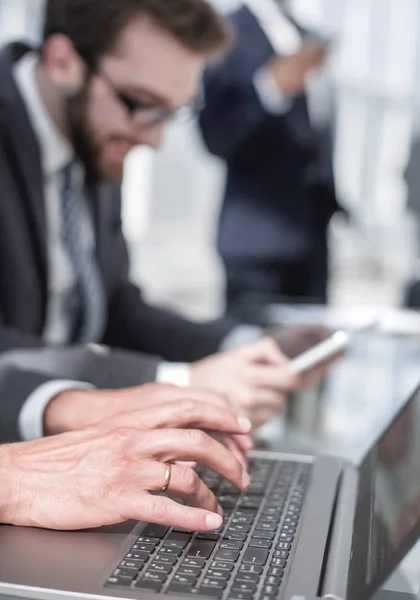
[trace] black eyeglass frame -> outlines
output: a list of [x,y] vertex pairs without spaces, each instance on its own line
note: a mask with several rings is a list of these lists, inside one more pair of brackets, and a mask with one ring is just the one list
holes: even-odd
[[153,127],[164,122],[177,120],[180,121],[188,121],[198,116],[204,107],[204,97],[201,93],[197,98],[174,109],[170,109],[157,106],[151,103],[143,102],[133,98],[129,95],[117,89],[115,85],[105,73],[101,70],[97,70],[93,73],[104,82],[114,95],[125,108],[131,117],[134,118],[136,113],[148,111],[155,114],[145,123],[141,125],[145,127]]

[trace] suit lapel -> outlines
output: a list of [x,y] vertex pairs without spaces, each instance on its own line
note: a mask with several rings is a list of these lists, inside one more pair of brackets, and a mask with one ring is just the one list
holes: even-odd
[[0,103],[4,108],[4,139],[20,190],[34,238],[37,257],[40,261],[41,271],[45,281],[47,270],[47,240],[44,189],[40,150],[22,99],[19,94],[12,74],[13,64],[29,49],[21,44],[14,44],[3,49],[0,53]]

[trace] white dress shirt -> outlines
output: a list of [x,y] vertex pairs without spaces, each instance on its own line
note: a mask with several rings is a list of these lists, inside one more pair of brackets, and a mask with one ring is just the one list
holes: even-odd
[[[29,53],[18,62],[14,69],[14,78],[25,105],[40,147],[44,182],[44,193],[47,225],[48,267],[48,301],[46,323],[43,335],[46,344],[58,344],[65,345],[70,343],[71,321],[66,310],[67,300],[76,283],[73,269],[61,237],[61,222],[60,197],[63,180],[63,170],[74,158],[74,150],[53,122],[42,100],[36,80],[36,68],[38,57],[36,53]],[[74,389],[92,389],[88,383],[58,380],[45,384],[33,392],[24,405],[19,418],[19,427],[22,439],[28,440],[43,437],[43,416],[47,405],[57,394]],[[163,363],[158,367],[157,382],[170,383],[180,386],[188,386],[190,382],[190,365],[173,363]],[[86,202],[83,206],[82,242],[92,247],[95,243],[94,232]],[[78,176],[84,177],[83,168],[78,164]]]

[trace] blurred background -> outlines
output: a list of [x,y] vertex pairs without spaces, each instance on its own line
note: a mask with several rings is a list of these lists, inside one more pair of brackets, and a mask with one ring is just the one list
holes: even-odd
[[[420,4],[420,0],[295,0],[292,4],[294,14],[299,23],[333,40],[328,66],[335,105],[335,166],[339,198],[352,215],[348,223],[338,215],[332,220],[329,233],[332,262],[330,298],[334,305],[371,305],[397,306],[402,303],[406,286],[418,269],[418,221],[414,197],[420,185],[420,159],[417,179],[415,167],[408,186],[404,176],[413,142],[420,133]],[[163,149],[157,156],[144,149],[135,150],[127,161],[124,194],[125,227],[132,254],[133,278],[141,283],[150,301],[173,308],[193,318],[210,318],[221,313],[224,307],[224,274],[215,249],[216,228],[223,194],[225,173],[223,164],[206,153],[195,123],[186,123],[171,128]],[[36,41],[39,37],[43,0],[0,0],[0,42],[23,37]],[[218,0],[217,5],[225,13],[236,6],[235,0]]]

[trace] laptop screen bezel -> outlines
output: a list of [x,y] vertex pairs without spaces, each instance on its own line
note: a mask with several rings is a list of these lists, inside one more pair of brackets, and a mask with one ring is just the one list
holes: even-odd
[[[372,503],[372,496],[364,502],[361,496],[363,492],[363,486],[359,484],[356,506],[356,510],[353,527],[353,537],[349,570],[347,600],[368,600],[390,577],[420,538],[420,517],[411,532],[392,557],[386,567],[375,576],[371,581],[367,583],[369,566],[368,559],[369,547],[365,532],[370,530]],[[392,428],[395,422],[403,415],[407,408],[420,394],[420,383],[411,394],[408,399],[395,414],[387,427],[376,439],[364,456],[358,469],[360,481],[368,485],[374,474],[369,460],[379,444]],[[364,536],[366,540],[365,546],[359,546]]]

